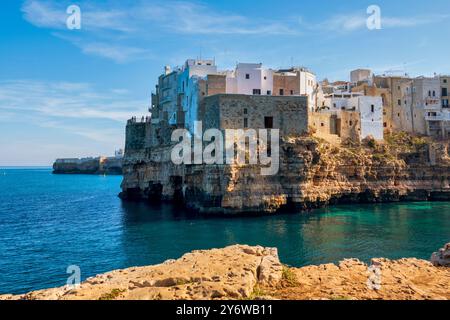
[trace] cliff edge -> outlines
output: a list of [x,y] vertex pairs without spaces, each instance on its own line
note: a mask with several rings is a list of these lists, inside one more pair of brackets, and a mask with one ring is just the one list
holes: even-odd
[[450,149],[448,140],[436,141],[429,138],[412,136],[406,133],[387,134],[384,142],[367,139],[359,143],[345,142],[341,145],[335,145],[308,134],[282,138],[280,145],[280,165],[278,174],[270,176],[261,176],[259,165],[174,165],[170,159],[171,145],[148,148],[126,149],[124,164],[124,177],[121,196],[124,200],[155,201],[166,200],[182,203],[188,208],[204,213],[234,214],[239,213],[273,213],[286,209],[290,211],[313,208],[340,203],[370,203],[381,202],[450,200]]
[[[136,267],[113,271],[90,278],[74,289],[65,287],[42,290],[16,296],[10,295],[0,296],[0,300],[22,299],[29,300],[161,300],[258,299],[331,299],[335,300],[350,299],[450,299],[450,268],[434,265],[428,261],[412,258],[396,260],[381,259],[372,259],[370,266],[356,259],[346,259],[337,264],[328,264],[298,268],[293,268],[280,264],[276,248],[253,247],[244,245],[234,245],[223,249],[201,250],[189,253],[176,260],[169,260],[156,266]],[[448,243],[440,252],[444,256],[449,258]]]

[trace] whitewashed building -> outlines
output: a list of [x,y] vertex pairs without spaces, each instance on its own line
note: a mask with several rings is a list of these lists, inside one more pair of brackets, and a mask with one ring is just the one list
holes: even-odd
[[[200,81],[205,79],[209,75],[213,75],[218,73],[214,60],[194,59],[188,59],[179,73],[178,78],[178,102],[181,108],[184,114],[184,120],[189,130],[194,131],[193,125],[198,117],[198,111],[199,101],[202,94],[202,89],[200,85]],[[175,124],[177,121],[176,117],[179,112],[173,112],[170,124]]]
[[323,112],[334,112],[338,114],[343,111],[357,111],[360,115],[360,140],[370,136],[377,140],[383,140],[384,136],[383,117],[383,102],[381,96],[365,96],[360,93],[342,92],[340,93],[334,93],[327,96],[324,101],[325,109]]
[[349,99],[348,104],[347,110],[359,111],[360,115],[361,127],[360,137],[363,139],[371,135],[374,139],[383,140],[384,127],[383,126],[383,104],[381,96],[357,96]]
[[227,77],[226,82],[226,93],[231,94],[258,95],[272,95],[273,91],[273,70],[264,68],[261,63],[239,63],[234,71],[228,72],[226,73]]

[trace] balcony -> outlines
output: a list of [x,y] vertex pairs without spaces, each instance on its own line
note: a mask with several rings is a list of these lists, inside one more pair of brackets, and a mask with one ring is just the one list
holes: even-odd
[[431,112],[433,113],[427,114],[425,116],[425,120],[430,121],[450,121],[450,112]]
[[429,97],[425,98],[425,109],[430,109],[439,108],[441,104],[441,99],[437,97]]

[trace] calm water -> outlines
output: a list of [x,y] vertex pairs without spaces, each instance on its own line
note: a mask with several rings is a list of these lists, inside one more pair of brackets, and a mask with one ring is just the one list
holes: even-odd
[[450,203],[404,203],[398,204],[341,206],[317,211],[311,214],[296,214],[248,218],[207,218],[190,215],[169,205],[163,205],[158,207],[141,204],[123,204],[117,196],[121,180],[119,176],[52,175],[50,169],[0,169],[0,293],[21,293],[37,289],[64,285],[67,279],[66,268],[70,265],[80,265],[83,279],[96,274],[119,268],[159,263],[170,258],[176,258],[191,250],[224,246],[237,243],[278,247],[281,259],[285,263],[296,266],[332,262],[351,257],[367,260],[372,257],[386,257],[390,258],[413,257],[428,259],[431,253],[450,240]]

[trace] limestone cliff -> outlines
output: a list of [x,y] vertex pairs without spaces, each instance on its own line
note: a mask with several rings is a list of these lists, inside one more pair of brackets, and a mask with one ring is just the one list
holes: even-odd
[[172,200],[182,202],[189,208],[206,213],[271,213],[286,209],[306,209],[337,203],[360,202],[416,201],[435,200],[450,200],[450,172],[449,141],[436,142],[429,139],[410,136],[404,133],[388,135],[384,143],[369,139],[360,144],[345,143],[341,145],[333,145],[321,139],[307,135],[284,138],[281,142],[280,159],[280,169],[277,175],[269,176],[260,176],[260,167],[253,165],[204,165],[174,166],[170,160],[171,145],[156,148],[133,150],[126,153],[121,197],[125,199],[140,200]]
[[57,159],[53,165],[53,174],[90,174],[101,175],[105,174],[112,175],[122,175],[122,158],[110,157],[96,157],[98,158],[76,159]]
[[450,299],[450,268],[438,267],[427,261],[412,258],[393,261],[386,259],[372,259],[370,266],[356,259],[346,259],[337,264],[328,264],[298,268],[291,268],[280,263],[276,248],[253,247],[242,245],[236,245],[222,249],[202,250],[189,253],[176,260],[169,260],[159,265],[124,269],[110,272],[90,278],[75,288],[63,287],[37,291],[22,295],[0,295],[0,300],[22,299],[27,300],[137,300],[162,299],[166,300],[251,299],[331,299],[335,300],[350,299],[420,299]]

